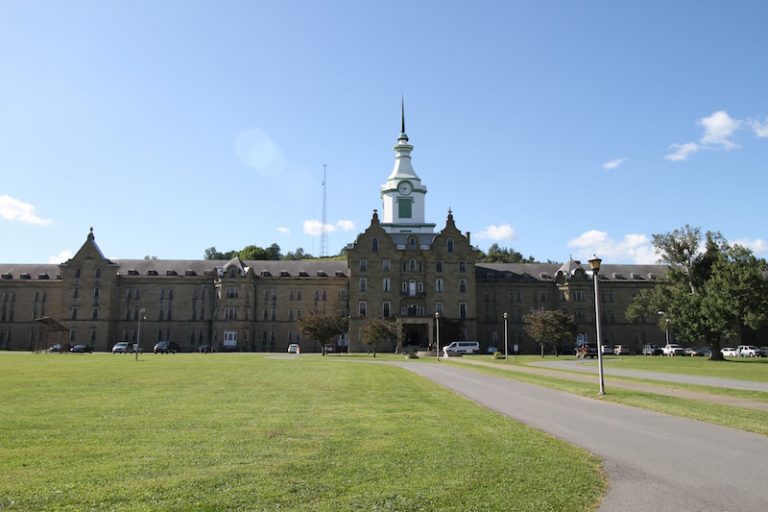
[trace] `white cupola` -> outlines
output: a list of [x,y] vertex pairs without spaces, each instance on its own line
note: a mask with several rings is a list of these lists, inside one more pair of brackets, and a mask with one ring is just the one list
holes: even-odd
[[433,233],[435,224],[425,224],[425,197],[427,189],[415,172],[411,162],[411,153],[413,148],[405,131],[404,106],[404,101],[401,105],[401,132],[394,147],[395,155],[394,167],[385,184],[381,186],[381,195],[383,202],[383,218],[381,224],[384,230],[390,233]]

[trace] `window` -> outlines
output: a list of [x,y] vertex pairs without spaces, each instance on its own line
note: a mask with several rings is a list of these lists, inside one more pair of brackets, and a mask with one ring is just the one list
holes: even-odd
[[367,290],[367,278],[363,277],[359,278],[359,291],[362,292],[366,292]]
[[78,298],[79,296],[79,288],[77,287],[76,286],[73,290],[73,298]]
[[417,265],[416,260],[414,259],[410,259],[408,263],[408,270],[412,272],[416,271]]
[[72,308],[71,313],[71,320],[77,320],[78,313],[78,309],[76,308]]
[[418,282],[417,285],[417,290],[419,293],[423,293],[424,291],[424,287],[423,282]]
[[441,278],[437,278],[435,281],[435,291],[438,292],[443,292],[443,279]]
[[382,281],[382,290],[385,292],[389,292],[391,288],[391,280],[389,277],[385,277]]
[[436,265],[436,272],[441,273],[443,272],[443,262],[441,261],[437,261],[435,265]]
[[403,281],[401,284],[401,289],[402,293],[407,293],[408,291],[408,285],[407,281]]
[[444,304],[441,302],[436,302],[435,305],[435,312],[442,314],[444,310]]
[[466,293],[467,289],[467,280],[462,278],[461,280],[460,278],[458,283],[459,285],[459,292],[462,293]]
[[389,318],[391,315],[391,306],[390,302],[384,302],[382,305],[382,316],[385,318]]
[[460,318],[465,319],[467,318],[467,304],[465,303],[459,303],[459,314]]
[[585,301],[585,294],[584,290],[574,290],[573,293],[573,300],[577,302],[581,302]]
[[228,320],[236,320],[237,318],[237,308],[225,308],[225,319]]
[[458,271],[463,273],[466,272],[466,262],[464,261],[459,261],[458,264]]
[[373,237],[371,243],[372,251],[376,253],[379,249],[379,241],[377,237]]
[[224,341],[235,342],[237,341],[237,332],[235,331],[224,331]]
[[360,301],[358,304],[358,315],[362,317],[367,316],[367,302],[365,301]]
[[514,303],[515,302],[522,302],[522,295],[520,291],[510,291],[509,294],[509,301]]
[[613,293],[608,292],[610,293],[601,293],[601,302],[604,303],[613,303],[614,301],[614,297]]
[[451,238],[450,237],[447,241],[447,250],[449,253],[453,253],[454,251],[454,240]]
[[535,302],[542,303],[546,302],[546,292],[536,292],[535,295]]
[[90,342],[93,343],[96,341],[97,332],[95,328],[91,328],[90,331]]
[[398,217],[402,219],[408,219],[412,218],[412,200],[409,198],[398,198],[397,202],[398,206]]
[[92,320],[98,320],[98,308],[93,308],[92,311]]
[[95,288],[94,289],[93,296],[94,298],[98,298],[99,296],[100,289],[97,287]]
[[233,288],[229,287],[231,288],[226,288],[226,298],[230,299],[234,299],[238,298],[238,288]]
[[383,259],[382,262],[382,270],[385,272],[389,272],[391,269],[391,260],[389,259]]
[[368,266],[367,261],[367,259],[362,259],[360,260],[359,261],[359,269],[362,273],[363,272],[367,271]]

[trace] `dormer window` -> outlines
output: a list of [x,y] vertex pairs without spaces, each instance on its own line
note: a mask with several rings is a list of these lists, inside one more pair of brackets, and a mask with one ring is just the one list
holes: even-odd
[[450,237],[447,241],[447,250],[449,253],[453,253],[454,251],[454,240],[451,238]]

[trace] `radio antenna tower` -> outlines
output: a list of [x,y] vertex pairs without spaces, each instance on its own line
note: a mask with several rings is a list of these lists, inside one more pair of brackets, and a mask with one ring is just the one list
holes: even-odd
[[327,165],[323,163],[323,180],[322,185],[323,189],[322,208],[322,219],[320,249],[320,257],[324,257],[327,256],[327,247],[328,243],[327,236],[327,201],[326,178]]

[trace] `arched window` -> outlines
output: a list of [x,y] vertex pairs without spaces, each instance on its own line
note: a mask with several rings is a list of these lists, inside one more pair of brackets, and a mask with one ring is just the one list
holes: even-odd
[[410,239],[409,237],[409,245],[411,248],[415,248],[416,246],[416,239],[415,237],[411,237]]
[[450,237],[447,241],[447,251],[450,253],[454,252],[454,240],[451,238]]
[[416,271],[416,260],[414,259],[410,259],[409,262],[408,270],[411,271]]
[[372,250],[373,252],[377,252],[379,249],[379,242],[378,238],[374,237],[372,240]]

